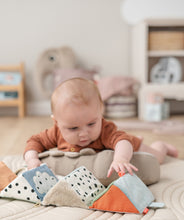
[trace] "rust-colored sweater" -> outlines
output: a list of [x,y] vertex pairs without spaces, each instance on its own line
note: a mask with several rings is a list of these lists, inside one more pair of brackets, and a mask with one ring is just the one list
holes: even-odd
[[141,141],[140,139],[134,136],[132,136],[128,134],[123,131],[119,131],[116,126],[113,122],[107,121],[104,119],[102,119],[102,128],[101,133],[98,139],[91,143],[87,146],[86,147],[82,147],[70,144],[65,141],[59,129],[56,124],[52,127],[43,131],[36,135],[34,135],[27,141],[27,145],[24,153],[30,150],[34,150],[38,152],[39,153],[56,147],[60,150],[65,151],[79,152],[81,149],[86,148],[91,148],[95,150],[97,152],[101,151],[105,149],[110,149],[114,150],[116,145],[118,141],[122,140],[126,140],[130,141],[133,146],[135,152],[139,149]]

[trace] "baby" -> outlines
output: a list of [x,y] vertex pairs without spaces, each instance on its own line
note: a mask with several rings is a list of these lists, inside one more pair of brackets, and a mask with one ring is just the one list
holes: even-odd
[[158,141],[149,146],[142,143],[142,139],[128,134],[123,131],[118,130],[114,123],[108,121],[103,118],[103,103],[97,87],[92,81],[80,78],[73,78],[62,83],[57,87],[53,93],[51,100],[52,114],[53,112],[52,118],[54,121],[54,126],[49,129],[47,129],[36,135],[33,135],[27,142],[24,154],[25,160],[29,169],[39,166],[41,162],[38,157],[38,153],[57,147],[60,150],[65,151],[78,152],[84,148],[91,148],[98,152],[106,149],[110,149],[114,150],[114,157],[107,174],[108,178],[112,173],[113,171],[125,173],[127,171],[131,174],[138,169],[130,163],[134,151],[141,151],[148,152],[156,156],[159,162],[162,163],[166,155],[177,157],[177,151],[175,147],[164,142]]

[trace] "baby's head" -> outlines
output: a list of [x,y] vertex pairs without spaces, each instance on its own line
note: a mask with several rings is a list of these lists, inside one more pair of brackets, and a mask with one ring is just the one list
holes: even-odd
[[67,104],[86,105],[89,105],[92,100],[94,100],[99,103],[99,104],[103,109],[103,103],[98,89],[96,85],[90,80],[85,79],[81,78],[74,78],[67,80],[59,85],[55,90],[52,95],[51,102],[51,106],[53,114],[57,111],[58,104],[62,103],[66,105]]
[[54,119],[62,134],[64,139],[71,144],[82,146],[86,146],[99,137],[101,132],[101,128],[103,108],[103,103],[100,94],[96,85],[92,81],[80,78],[73,78],[62,83],[57,87],[53,93],[51,101],[51,105]]

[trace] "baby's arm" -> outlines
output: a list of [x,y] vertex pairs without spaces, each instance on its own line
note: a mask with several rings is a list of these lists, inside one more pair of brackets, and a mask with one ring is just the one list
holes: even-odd
[[60,132],[56,124],[54,126],[48,129],[46,129],[38,134],[32,136],[28,139],[24,153],[24,158],[28,167],[28,169],[34,168],[40,166],[41,162],[38,157],[38,152],[41,152],[46,151],[57,146],[57,133]]
[[34,150],[30,150],[26,152],[24,156],[26,164],[27,164],[29,170],[30,169],[35,168],[41,165],[41,162],[38,157],[38,152]]
[[125,140],[122,140],[118,142],[115,147],[113,162],[112,162],[107,174],[108,178],[112,173],[114,169],[117,172],[121,172],[125,173],[126,169],[131,175],[133,174],[132,170],[133,170],[137,171],[138,169],[130,163],[129,163],[131,158],[132,158],[133,153],[133,149],[132,145],[129,141]]

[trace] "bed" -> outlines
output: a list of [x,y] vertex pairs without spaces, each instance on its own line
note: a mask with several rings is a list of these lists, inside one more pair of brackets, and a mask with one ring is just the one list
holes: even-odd
[[[157,202],[165,202],[165,208],[157,209],[150,209],[146,215],[130,214],[125,214],[106,212],[89,210],[85,209],[68,207],[41,206],[37,206],[32,203],[11,199],[0,199],[0,219],[12,220],[19,219],[33,219],[38,220],[42,219],[47,220],[53,219],[55,220],[59,219],[76,220],[121,220],[149,220],[184,220],[184,176],[183,172],[184,168],[184,161],[178,159],[167,157],[164,164],[161,165],[161,177],[159,182],[155,184],[150,185],[149,187],[155,197]],[[1,162],[2,161],[13,171],[17,170],[25,165],[22,157],[18,155],[10,156],[0,157]]]

